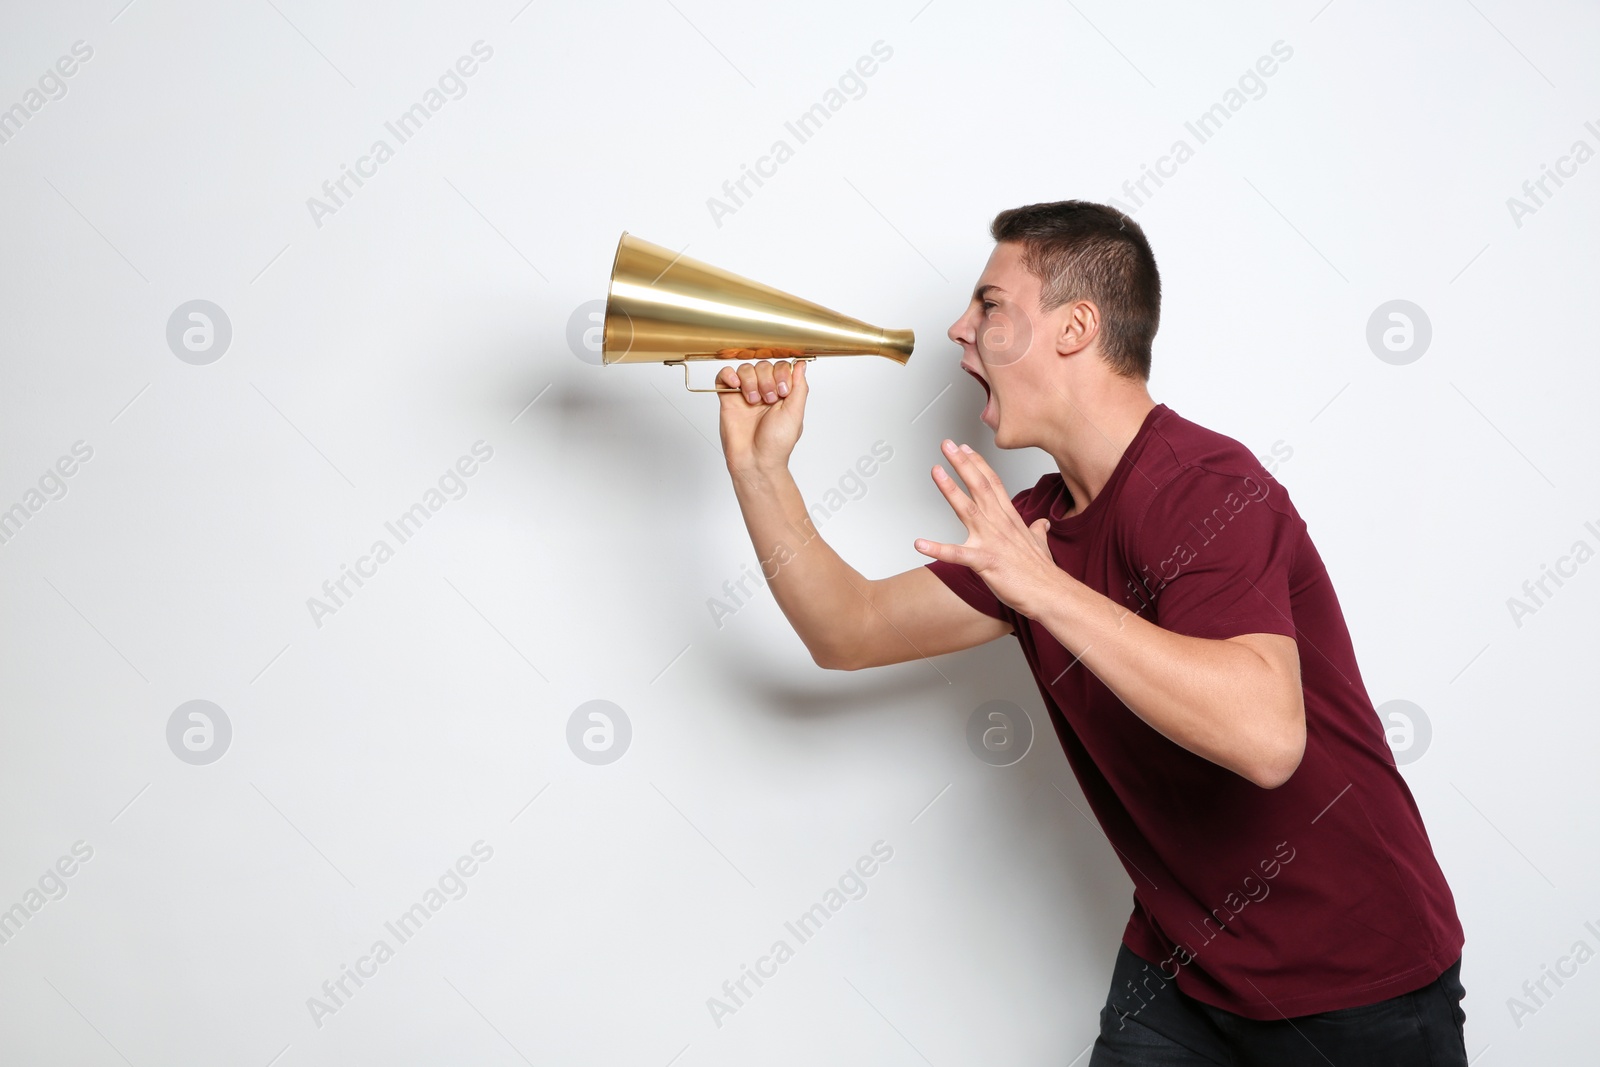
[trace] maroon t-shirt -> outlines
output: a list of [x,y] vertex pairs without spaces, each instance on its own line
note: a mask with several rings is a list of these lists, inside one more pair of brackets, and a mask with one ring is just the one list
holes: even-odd
[[1159,403],[1151,410],[1100,494],[1078,515],[1058,472],[1012,498],[1025,522],[1048,516],[1051,554],[1063,570],[1170,632],[1221,640],[1248,633],[1284,634],[1297,640],[1308,733],[1302,762],[1286,784],[1269,791],[1165,738],[1133,713],[1042,626],[1015,613],[970,568],[935,560],[926,566],[975,609],[1012,624],[1081,789],[1134,883],[1134,908],[1122,941],[1194,999],[1255,1019],[1273,1019],[1372,1003],[1427,985],[1460,956],[1465,937],[1415,801],[1399,772],[1358,669],[1348,630],[1328,574],[1287,492],[1240,442],[1193,424]]

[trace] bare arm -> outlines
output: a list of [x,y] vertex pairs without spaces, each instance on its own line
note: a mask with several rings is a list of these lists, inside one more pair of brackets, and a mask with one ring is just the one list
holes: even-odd
[[1135,714],[1171,741],[1270,790],[1286,782],[1300,763],[1306,742],[1304,699],[1296,640],[1280,634],[1254,633],[1227,639],[1206,639],[1177,634],[1153,624],[1061,571],[1061,577],[1036,618]]
[[[725,456],[735,492],[763,573],[777,603],[819,666],[850,670],[945,654],[986,642],[1011,632],[1010,625],[971,608],[923,566],[877,581],[867,579],[847,563],[818,535],[786,462],[798,434],[806,395],[805,372],[780,361],[776,369],[764,360],[758,364],[743,363],[736,371],[745,394],[722,394],[722,430]],[[733,384],[734,367],[718,373],[723,384]],[[779,382],[794,390],[777,397]],[[749,389],[756,389],[759,400],[749,401]]]

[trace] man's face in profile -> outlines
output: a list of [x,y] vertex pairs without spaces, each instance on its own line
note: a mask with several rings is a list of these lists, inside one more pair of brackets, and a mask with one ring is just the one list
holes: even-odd
[[[962,348],[961,366],[983,385],[987,398],[979,419],[995,433],[995,444],[1003,448],[1017,447],[1024,443],[1018,435],[1027,422],[1028,401],[1041,384],[1028,381],[1042,371],[1038,360],[1027,361],[1039,316],[1040,280],[1023,265],[1021,244],[1003,241],[995,247],[977,283],[966,311],[950,328],[947,335]],[[1001,427],[1003,414],[1010,412],[1005,431]]]

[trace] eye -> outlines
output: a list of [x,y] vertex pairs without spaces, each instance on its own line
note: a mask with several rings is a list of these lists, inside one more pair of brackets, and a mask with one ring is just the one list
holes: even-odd
[[985,312],[988,312],[997,306],[996,302],[989,300],[982,300],[981,304]]

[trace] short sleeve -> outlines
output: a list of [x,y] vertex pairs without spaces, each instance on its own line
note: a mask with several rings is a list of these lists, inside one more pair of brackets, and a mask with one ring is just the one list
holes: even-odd
[[[930,570],[965,602],[984,614],[1012,625],[1015,634],[1018,620],[1013,610],[997,598],[993,592],[976,572],[964,565],[934,559],[925,566]],[[1012,502],[1026,522],[1036,518],[1033,514],[1032,501],[1050,478],[1047,474],[1036,486],[1018,493],[1012,497]]]
[[1264,473],[1232,474],[1191,466],[1158,490],[1136,525],[1129,550],[1131,568],[1142,600],[1152,605],[1145,616],[1169,631],[1199,638],[1224,639],[1250,633],[1272,633],[1295,637],[1290,601],[1291,571],[1306,529],[1281,485]]
[[965,602],[982,613],[1005,622],[1014,623],[1010,608],[1002,603],[977,573],[967,566],[942,560],[932,560],[925,566],[930,570]]

